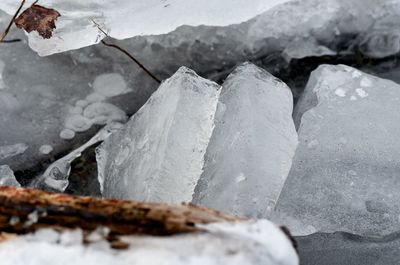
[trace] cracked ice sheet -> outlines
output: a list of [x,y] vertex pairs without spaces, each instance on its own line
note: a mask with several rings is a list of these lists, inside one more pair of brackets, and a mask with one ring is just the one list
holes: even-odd
[[[104,36],[94,24],[93,20],[112,37],[119,39],[124,39],[140,35],[156,35],[170,32],[182,25],[189,25],[193,26],[204,25],[222,26],[239,23],[250,19],[280,4],[291,0],[254,0],[249,5],[247,0],[214,1],[182,0],[138,0],[134,1],[120,0],[89,0],[85,1],[71,0],[66,2],[57,0],[41,0],[40,5],[58,10],[62,16],[56,22],[57,27],[52,38],[47,40],[42,39],[36,32],[29,34],[29,40],[31,48],[43,56],[88,46],[99,42]],[[14,14],[18,5],[18,1],[12,0],[1,0],[0,9],[10,14]],[[27,7],[35,1],[31,0],[24,6]]]

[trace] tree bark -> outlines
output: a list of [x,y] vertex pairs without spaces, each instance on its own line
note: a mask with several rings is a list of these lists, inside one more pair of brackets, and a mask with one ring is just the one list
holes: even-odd
[[57,229],[80,228],[89,232],[101,227],[107,227],[110,231],[110,235],[123,235],[142,234],[159,236],[201,231],[195,224],[205,224],[224,221],[236,221],[240,219],[212,210],[188,204],[174,205],[94,198],[44,192],[39,190],[10,187],[0,187],[0,232],[21,234],[31,232],[41,228],[53,228]]

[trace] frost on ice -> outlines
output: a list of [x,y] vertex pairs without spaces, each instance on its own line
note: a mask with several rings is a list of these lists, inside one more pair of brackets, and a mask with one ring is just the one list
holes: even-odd
[[[124,39],[140,35],[154,35],[167,33],[182,25],[189,25],[196,26],[204,24],[218,26],[223,26],[243,22],[289,0],[253,0],[249,5],[247,0],[211,1],[183,0],[141,0],[129,1],[123,0],[105,1],[87,0],[83,2],[78,0],[71,0],[64,2],[53,0],[41,0],[40,5],[55,9],[61,14],[56,23],[57,27],[51,39],[44,39],[34,32],[29,35],[30,46],[42,55],[46,55],[84,47],[97,43],[105,37],[95,25],[94,20],[109,36],[119,39]],[[12,16],[15,12],[18,4],[13,0],[1,0],[0,8]],[[28,0],[27,5],[32,4],[34,0]]]
[[[296,233],[303,233],[308,229],[326,232],[341,231],[371,236],[382,235],[397,231],[400,227],[399,219],[400,211],[398,206],[400,185],[399,174],[400,143],[398,139],[400,112],[400,86],[390,81],[371,76],[349,67],[341,65],[337,66],[322,65],[313,73],[305,91],[294,112],[294,117],[298,130],[300,143],[295,155],[292,168],[276,207],[278,217]],[[339,88],[341,93],[336,93]]]
[[299,259],[291,242],[281,229],[266,220],[233,224],[229,223],[219,223],[201,226],[206,232],[163,237],[141,236],[126,236],[121,239],[130,245],[129,249],[122,251],[116,251],[110,248],[108,243],[101,234],[95,231],[88,237],[89,243],[83,244],[83,232],[78,230],[59,232],[48,229],[39,230],[35,233],[8,240],[0,245],[0,259],[3,265],[25,265],[28,259],[30,265],[52,264],[56,265],[66,264],[85,265],[89,264],[106,265],[112,264],[125,265],[135,264],[140,265],[154,264],[175,265],[218,265],[222,264],[241,265],[299,265]]
[[202,205],[240,216],[244,216],[256,218],[267,217],[273,209],[281,191],[291,166],[291,161],[297,145],[297,135],[292,118],[293,99],[290,89],[282,82],[263,70],[251,64],[243,64],[234,71],[224,83],[220,97],[215,118],[216,124],[207,150],[204,171],[196,188],[193,203]]
[[100,184],[106,197],[125,198],[146,201],[155,201],[177,203],[184,201],[189,202],[192,198],[195,186],[200,176],[204,161],[204,157],[214,124],[214,119],[220,88],[217,84],[197,76],[194,72],[182,66],[176,74],[162,84],[143,107],[133,116],[124,129],[113,135],[98,149],[97,156]]

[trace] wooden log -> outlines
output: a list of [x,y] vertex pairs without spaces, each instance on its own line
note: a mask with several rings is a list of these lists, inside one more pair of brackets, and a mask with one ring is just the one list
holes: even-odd
[[216,211],[188,204],[174,205],[128,201],[74,196],[64,194],[50,193],[38,190],[10,187],[0,187],[0,232],[21,234],[31,232],[41,228],[69,229],[80,228],[89,232],[101,227],[107,227],[110,231],[110,235],[127,235],[138,234],[155,235],[159,236],[201,231],[194,225],[225,221],[238,221],[239,219]]

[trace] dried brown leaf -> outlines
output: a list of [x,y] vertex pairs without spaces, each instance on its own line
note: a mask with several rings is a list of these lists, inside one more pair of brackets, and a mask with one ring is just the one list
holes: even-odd
[[52,37],[53,30],[56,28],[55,21],[62,15],[54,9],[47,8],[39,5],[34,4],[29,8],[24,11],[15,21],[16,27],[23,29],[29,33],[33,31],[37,31],[42,38],[48,39]]

